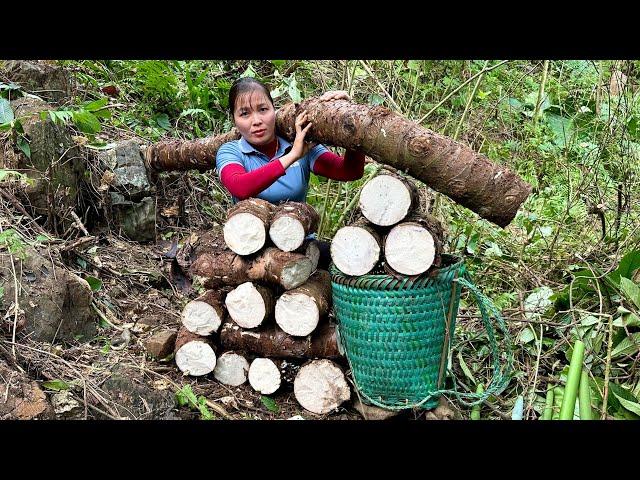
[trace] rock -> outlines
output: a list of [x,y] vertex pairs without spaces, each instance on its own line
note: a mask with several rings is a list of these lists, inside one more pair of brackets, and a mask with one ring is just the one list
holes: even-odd
[[142,241],[155,240],[156,212],[156,204],[154,199],[150,197],[146,197],[140,202],[127,201],[121,194],[114,192],[110,192],[112,203],[114,207],[114,219],[119,226],[123,234],[131,240]]
[[[18,155],[16,165],[0,165],[0,168],[12,167],[24,170],[25,174],[34,181],[24,190],[35,215],[47,216],[50,210],[60,216],[68,217],[68,209],[76,207],[78,195],[78,187],[84,172],[83,162],[78,149],[73,142],[66,126],[54,124],[48,117],[43,121],[40,116],[40,112],[54,108],[40,99],[23,97],[10,102],[16,118],[22,117],[22,125],[29,140],[31,159],[22,154]],[[63,227],[65,230],[73,221],[70,217]]]
[[36,382],[32,380],[23,373],[10,367],[4,360],[0,359],[0,420],[17,420],[50,419],[54,419],[54,410],[47,400],[46,394],[42,390]]
[[134,140],[128,140],[119,143],[113,148],[99,154],[99,159],[107,168],[113,172],[113,178],[110,179],[110,184],[112,188],[129,200],[138,201],[154,192],[154,188],[150,184],[143,158],[140,149],[140,145]]
[[425,417],[428,420],[456,420],[461,419],[461,415],[457,412],[453,406],[448,400],[443,397],[441,397],[439,401],[439,405],[432,410],[426,412]]
[[66,417],[73,416],[74,413],[78,413],[82,406],[73,396],[69,390],[63,390],[57,393],[56,393],[51,396],[51,403],[56,414]]
[[176,338],[177,336],[177,332],[168,330],[156,333],[149,338],[145,343],[145,348],[151,356],[157,359],[161,359],[166,357],[173,352]]
[[70,75],[64,68],[42,61],[11,60],[3,62],[0,70],[10,81],[19,85],[25,90],[42,98],[47,101],[57,103],[61,103],[69,99],[72,93],[72,80]]
[[362,415],[365,420],[386,420],[393,417],[397,416],[400,412],[399,410],[389,410],[385,409],[375,406],[362,403],[359,398],[356,398],[353,403],[353,407]]
[[[26,245],[20,259],[17,253],[13,258],[19,289],[18,301],[20,334],[25,333],[33,340],[53,343],[57,341],[70,341],[76,339],[89,340],[96,332],[96,316],[91,306],[93,293],[87,281],[63,268],[57,266],[48,258],[43,257],[32,247]],[[1,310],[15,308],[15,286],[10,254],[0,254],[0,285],[4,285],[4,295]],[[2,326],[11,328],[14,316],[12,311]]]
[[144,376],[138,369],[116,365],[112,371],[110,378],[105,381],[101,387],[112,402],[112,406],[122,418],[133,419],[175,419],[176,417],[173,411],[175,404],[174,396],[169,390],[157,390],[147,385]]

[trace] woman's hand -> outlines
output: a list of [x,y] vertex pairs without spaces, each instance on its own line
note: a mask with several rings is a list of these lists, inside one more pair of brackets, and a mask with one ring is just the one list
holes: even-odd
[[346,91],[342,90],[335,90],[333,91],[329,91],[320,96],[319,100],[322,101],[345,100],[350,101],[351,99],[349,95]]
[[[308,153],[308,151],[316,144],[305,141],[306,134],[312,125],[312,122],[308,122],[308,112],[305,110],[296,117],[295,123],[296,135],[291,149],[288,154],[287,154],[279,158],[285,169]],[[302,126],[307,123],[305,127]]]

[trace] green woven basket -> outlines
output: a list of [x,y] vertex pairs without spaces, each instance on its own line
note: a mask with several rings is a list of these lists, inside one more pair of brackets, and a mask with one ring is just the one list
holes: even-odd
[[[353,277],[345,275],[332,264],[330,268],[335,315],[337,319],[341,345],[349,362],[354,382],[360,394],[372,404],[386,408],[399,409],[419,407],[432,408],[438,404],[438,396],[451,393],[466,405],[474,405],[503,390],[508,383],[512,362],[509,334],[498,310],[471,282],[462,260],[443,254],[443,266],[427,275],[414,279],[398,279],[389,275],[368,275]],[[494,375],[492,381],[483,394],[461,393],[456,390],[443,390],[451,344],[462,286],[468,288],[478,303],[489,339],[494,360]],[[504,336],[506,358],[500,358],[490,317],[494,317]]]

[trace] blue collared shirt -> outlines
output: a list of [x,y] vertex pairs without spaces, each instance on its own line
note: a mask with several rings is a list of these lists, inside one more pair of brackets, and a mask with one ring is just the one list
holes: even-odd
[[[319,144],[314,147],[304,156],[287,168],[284,175],[280,177],[271,185],[256,196],[275,204],[287,200],[305,202],[308,189],[309,178],[317,158],[329,150],[323,145]],[[229,164],[235,163],[243,166],[248,173],[265,165],[271,161],[266,155],[258,151],[242,137],[242,139],[225,143],[219,148],[216,157],[216,168],[219,175],[224,167]],[[291,148],[291,144],[278,135],[278,149],[273,161],[282,156]],[[233,197],[233,203],[238,202],[237,198]]]

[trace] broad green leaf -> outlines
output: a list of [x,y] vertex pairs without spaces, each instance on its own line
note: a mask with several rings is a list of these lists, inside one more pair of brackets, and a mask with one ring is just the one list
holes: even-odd
[[301,101],[302,97],[300,92],[297,86],[297,82],[296,78],[292,75],[288,88],[288,93],[293,102],[297,103]]
[[261,398],[262,403],[264,404],[267,409],[275,413],[279,412],[279,408],[275,401],[269,397],[263,395]]
[[620,287],[622,291],[627,297],[636,307],[640,308],[640,288],[632,281],[624,277],[621,277],[620,282]]
[[15,117],[9,101],[3,98],[0,98],[0,124],[2,124],[13,121]]
[[380,105],[384,102],[384,98],[379,95],[375,93],[369,95],[368,100],[369,105],[376,106]]
[[282,67],[285,63],[287,61],[283,60],[271,60],[271,63],[277,68],[278,68]]
[[31,152],[29,142],[23,136],[19,136],[17,140],[17,145],[22,152],[30,159],[31,157]]
[[637,415],[640,416],[640,403],[635,402],[627,400],[619,396],[614,392],[612,392],[624,408]]
[[76,111],[72,114],[73,121],[80,131],[84,133],[91,134],[95,134],[101,132],[101,126],[99,121],[97,117],[92,113],[84,110]]
[[99,110],[106,106],[108,103],[108,98],[105,97],[88,103],[84,106],[84,109],[90,112],[95,112],[93,111]]
[[60,391],[62,390],[66,390],[70,388],[70,385],[63,381],[58,379],[54,380],[48,381],[43,382],[43,387],[44,387],[50,390]]
[[171,129],[171,125],[167,114],[163,113],[162,113],[155,116],[155,120],[158,126],[161,128],[165,130],[169,130]]
[[12,122],[7,122],[5,123],[0,123],[0,131],[7,131],[11,129],[12,127]]
[[246,76],[252,77],[256,77],[256,73],[250,64],[247,69],[239,76],[242,77],[248,77]]
[[584,327],[586,327],[594,325],[599,323],[600,322],[599,318],[592,315],[586,315],[582,317],[581,324]]
[[526,344],[534,340],[536,337],[530,326],[528,326],[520,333],[519,338],[520,343],[525,344]]
[[550,127],[554,135],[554,143],[560,147],[565,147],[567,143],[571,140],[573,133],[573,125],[570,119],[556,114],[548,113],[545,118],[547,123]]
[[612,352],[611,356],[614,358],[625,355],[630,355],[634,354],[640,350],[640,332],[631,335],[625,338],[619,343],[617,345]]
[[611,281],[617,285],[619,285],[621,276],[629,279],[633,278],[634,273],[640,266],[640,250],[636,250],[628,253],[621,259],[617,268],[612,272],[608,276]]
[[100,290],[102,286],[102,281],[99,279],[95,277],[91,276],[88,276],[84,278],[89,284],[91,288],[91,290],[95,292]]
[[487,245],[490,247],[485,250],[484,255],[490,257],[502,257],[503,253],[498,244],[494,242],[487,242]]

